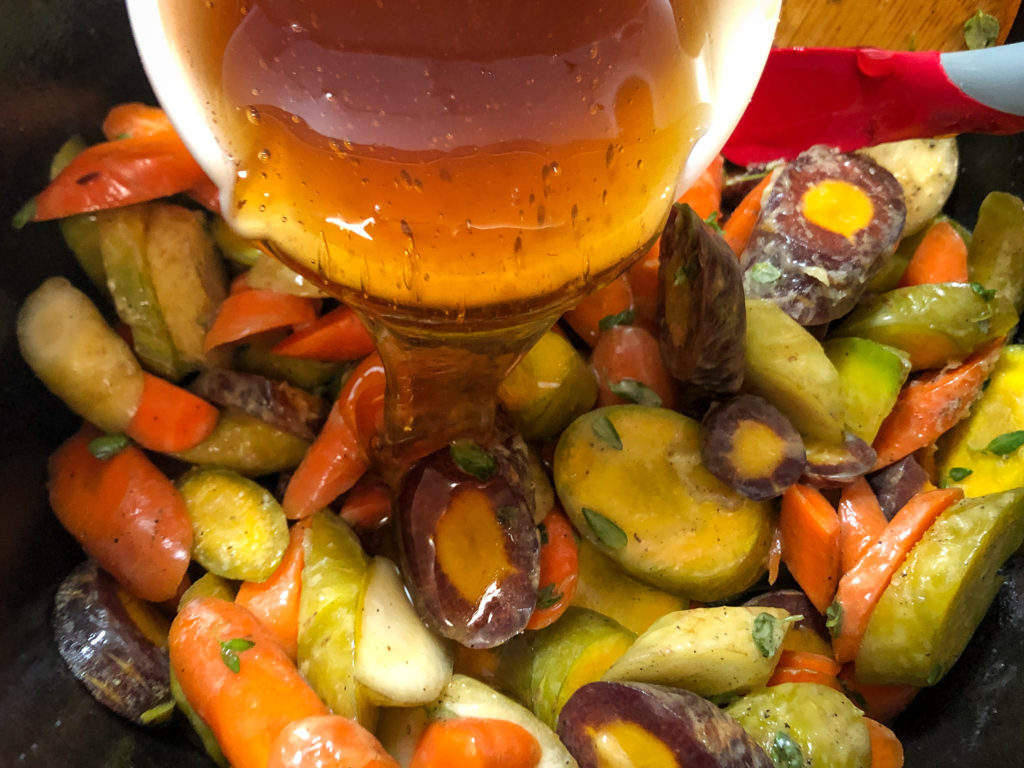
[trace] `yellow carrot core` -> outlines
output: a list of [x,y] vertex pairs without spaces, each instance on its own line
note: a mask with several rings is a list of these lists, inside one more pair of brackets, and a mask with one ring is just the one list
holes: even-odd
[[166,648],[168,644],[168,637],[170,626],[170,621],[151,605],[140,600],[119,587],[116,593],[128,617],[145,638],[159,648]]
[[679,768],[679,764],[671,750],[662,741],[638,724],[619,720],[611,722],[591,732],[597,760],[595,764],[601,768]]
[[438,521],[435,531],[436,554],[439,565],[455,589],[470,603],[477,603],[491,587],[515,570],[508,559],[505,548],[505,535],[492,507],[487,494],[477,489],[464,489],[454,494],[447,508]]
[[869,224],[874,214],[874,206],[869,196],[859,187],[844,181],[833,179],[827,179],[811,187],[804,193],[801,203],[801,209],[805,217],[811,222],[827,230],[849,238]]
[[731,449],[727,458],[741,477],[748,478],[770,476],[782,461],[786,447],[785,440],[770,427],[758,421],[752,420],[740,420],[736,426]]

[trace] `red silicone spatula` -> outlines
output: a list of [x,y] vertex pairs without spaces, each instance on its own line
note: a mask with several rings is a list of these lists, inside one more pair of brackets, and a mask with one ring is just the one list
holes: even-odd
[[846,151],[883,142],[970,132],[1005,134],[1024,131],[1024,42],[987,49],[949,53],[892,51],[870,48],[774,48],[750,104],[723,151],[726,157],[743,166],[790,158],[814,144],[828,144]]

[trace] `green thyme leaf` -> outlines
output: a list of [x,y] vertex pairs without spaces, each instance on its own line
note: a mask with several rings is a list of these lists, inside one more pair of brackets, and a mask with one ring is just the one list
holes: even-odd
[[725,234],[718,220],[720,216],[720,211],[714,211],[707,217],[703,221],[719,234]]
[[749,271],[750,278],[755,282],[763,284],[768,284],[773,283],[780,279],[782,275],[781,270],[774,265],[766,262],[758,262],[751,267]]
[[482,481],[487,481],[493,476],[497,468],[497,463],[494,456],[480,445],[471,440],[456,440],[451,443],[450,448],[451,457],[457,466],[463,471]]
[[541,547],[549,543],[549,537],[546,526],[543,522],[542,522],[537,525]]
[[599,330],[606,331],[614,327],[622,325],[628,325],[632,324],[635,318],[635,310],[632,308],[628,308],[618,313],[603,317],[599,322]]
[[785,625],[791,623],[802,620],[802,615],[791,616],[780,619],[766,612],[762,612],[754,619],[752,633],[754,643],[758,650],[764,658],[769,658],[775,655],[783,641],[785,636]]
[[32,221],[35,215],[37,207],[35,198],[32,198],[21,207],[13,216],[11,220],[11,224],[14,229],[19,230]]
[[131,441],[126,435],[119,433],[103,435],[93,439],[88,446],[90,453],[96,458],[104,461],[112,458],[121,452],[130,445]]
[[582,513],[587,523],[599,541],[606,546],[613,549],[620,549],[625,547],[629,541],[625,532],[615,523],[593,509],[582,507]]
[[229,640],[220,642],[220,652],[222,660],[231,672],[238,674],[240,671],[240,660],[238,654],[247,650],[254,646],[254,642],[244,638],[234,638]]
[[990,453],[1001,456],[1007,455],[1015,451],[1024,444],[1024,430],[1018,430],[1000,435],[990,441],[990,442],[983,450]]
[[594,421],[592,425],[592,429],[596,436],[612,447],[616,450],[622,450],[623,446],[621,439],[616,429],[607,416],[602,416]]
[[786,732],[780,731],[776,734],[769,750],[769,756],[777,768],[801,768],[804,764],[801,748]]
[[644,406],[658,407],[662,405],[661,397],[651,389],[641,382],[634,379],[626,378],[609,385],[610,391],[618,396]]
[[949,479],[954,482],[959,482],[963,480],[967,477],[973,474],[973,470],[965,467],[954,467],[949,470],[948,475]]
[[550,608],[557,604],[563,597],[563,593],[556,593],[554,584],[550,583],[538,590],[536,605],[536,609],[545,609]]
[[975,293],[985,301],[991,301],[996,295],[996,289],[987,289],[979,283],[971,281],[970,286]]
[[973,50],[990,47],[994,45],[998,38],[1000,30],[999,19],[979,9],[976,13],[965,22],[963,32],[964,41],[968,49]]
[[840,633],[842,624],[842,608],[839,603],[835,602],[828,607],[825,614],[826,622],[826,626],[830,631],[831,635],[834,637]]

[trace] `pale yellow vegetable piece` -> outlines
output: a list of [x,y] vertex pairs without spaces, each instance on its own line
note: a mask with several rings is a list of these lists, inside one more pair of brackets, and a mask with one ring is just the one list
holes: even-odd
[[277,428],[267,422],[236,409],[228,408],[223,410],[212,434],[192,449],[175,454],[180,459],[192,464],[229,469],[243,475],[255,477],[294,468],[299,464],[309,446],[309,442],[293,434]]
[[883,144],[860,150],[894,175],[903,189],[907,212],[903,237],[916,233],[940,213],[954,186],[957,177],[958,163],[958,151],[955,137],[934,139],[913,139]]

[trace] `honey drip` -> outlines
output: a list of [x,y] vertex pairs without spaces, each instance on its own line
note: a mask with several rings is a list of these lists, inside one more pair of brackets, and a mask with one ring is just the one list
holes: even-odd
[[206,0],[160,0],[172,35],[177,39],[237,175],[224,214],[241,234],[266,240],[283,260],[362,312],[378,341],[389,373],[386,441],[405,459],[461,433],[486,433],[493,419],[495,386],[523,351],[583,292],[608,279],[655,240],[674,196],[677,174],[710,114],[698,97],[710,2],[655,0]]

